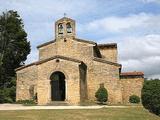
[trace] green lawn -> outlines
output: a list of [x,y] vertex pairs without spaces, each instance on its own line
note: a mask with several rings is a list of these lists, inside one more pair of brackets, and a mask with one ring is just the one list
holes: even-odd
[[0,120],[160,120],[160,117],[157,116],[148,112],[148,111],[140,107],[137,107],[133,108],[107,108],[99,109],[93,110],[95,109],[85,110],[32,110],[14,111],[0,111]]

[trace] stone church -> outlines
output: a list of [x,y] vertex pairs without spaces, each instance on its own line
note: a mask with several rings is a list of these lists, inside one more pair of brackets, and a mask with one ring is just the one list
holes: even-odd
[[78,104],[86,100],[89,101],[96,101],[95,93],[102,84],[107,90],[108,92],[108,104],[115,104],[122,103],[124,104],[129,102],[129,96],[134,95],[141,96],[141,91],[143,84],[144,78],[143,72],[121,72],[122,65],[118,63],[117,58],[118,53],[117,48],[117,43],[99,44],[95,42],[82,39],[76,38],[76,29],[75,20],[65,17],[64,17],[55,22],[55,39],[46,43],[42,44],[37,47],[39,51],[39,60],[33,63],[26,65],[20,67],[16,69],[17,78],[16,95],[16,100],[26,100],[31,99],[35,96],[37,97],[37,101],[39,105],[43,105],[52,103],[55,101],[63,101],[69,104]]

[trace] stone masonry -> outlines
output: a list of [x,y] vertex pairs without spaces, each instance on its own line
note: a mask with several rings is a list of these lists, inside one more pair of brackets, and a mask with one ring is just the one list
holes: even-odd
[[144,79],[142,72],[133,72],[121,73],[122,66],[118,63],[117,58],[118,54],[117,49],[117,43],[102,44],[98,44],[94,42],[86,40],[76,38],[75,21],[67,17],[63,17],[63,18],[55,22],[55,39],[53,40],[38,46],[39,54],[39,59],[38,61],[21,67],[16,69],[17,79],[16,100],[21,100],[32,99],[36,94],[39,105],[43,105],[48,104],[55,101],[64,101],[70,104],[78,104],[86,100],[95,101],[95,93],[101,85],[103,83],[108,92],[108,103],[112,104],[125,103],[129,103],[129,96],[134,95],[141,96],[141,91],[143,84]]

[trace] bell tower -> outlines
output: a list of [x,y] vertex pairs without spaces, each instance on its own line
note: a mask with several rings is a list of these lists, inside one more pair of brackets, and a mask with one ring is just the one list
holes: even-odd
[[56,39],[61,38],[73,37],[74,39],[75,35],[75,20],[65,17],[62,18],[57,21],[56,20],[55,27],[55,35]]

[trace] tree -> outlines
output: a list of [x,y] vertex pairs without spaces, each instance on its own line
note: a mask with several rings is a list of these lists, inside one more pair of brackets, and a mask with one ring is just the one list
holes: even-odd
[[11,10],[9,11],[3,12],[1,16],[0,14],[0,86],[1,90],[3,89],[10,88],[14,86],[15,88],[15,83],[13,86],[13,77],[15,77],[15,68],[20,67],[23,62],[27,59],[27,56],[30,52],[30,42],[27,41],[27,34],[24,29],[24,26],[22,20],[16,11]]
[[157,80],[146,80],[144,83],[144,85],[142,91],[142,102],[143,106],[151,112],[157,114],[155,115],[160,115],[160,80],[156,79]]
[[99,101],[102,105],[104,101],[105,103],[108,99],[108,94],[107,90],[104,86],[104,84],[101,84],[100,87],[95,94],[96,99],[97,97],[97,101]]

